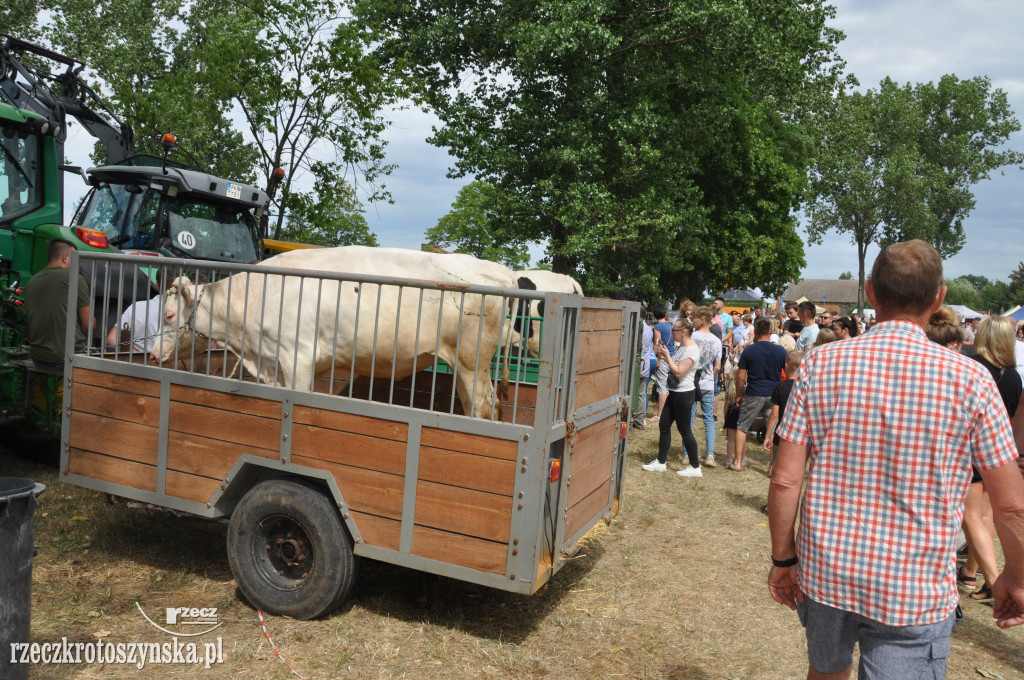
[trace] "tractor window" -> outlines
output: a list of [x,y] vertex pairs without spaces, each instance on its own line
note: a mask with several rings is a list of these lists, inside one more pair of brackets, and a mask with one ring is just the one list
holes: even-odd
[[121,222],[128,207],[132,196],[123,185],[100,184],[91,191],[85,210],[80,212],[80,216],[77,226],[82,226],[97,229],[104,232],[108,238],[113,238],[119,235]]
[[209,260],[249,263],[257,260],[256,227],[252,217],[247,211],[233,206],[198,202],[181,199],[172,203],[168,212],[170,233],[163,243],[164,249],[174,255]]
[[33,135],[22,136],[12,129],[0,130],[0,146],[2,146],[2,158],[0,158],[0,224],[8,224],[19,216],[29,213],[40,206],[43,200],[43,194],[38,139]]

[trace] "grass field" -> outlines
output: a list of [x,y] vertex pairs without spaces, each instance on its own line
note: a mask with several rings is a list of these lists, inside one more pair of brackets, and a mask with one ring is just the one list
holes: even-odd
[[[542,591],[528,598],[364,560],[354,596],[327,619],[304,622],[268,616],[267,627],[282,656],[305,678],[560,678],[776,679],[804,677],[806,670],[804,635],[794,614],[770,601],[765,584],[770,546],[766,518],[759,510],[767,491],[764,453],[749,445],[750,469],[734,473],[723,468],[724,437],[718,437],[718,468],[706,469],[703,479],[684,480],[671,473],[644,473],[639,466],[654,457],[657,433],[652,426],[632,433],[622,508],[614,522],[591,533],[583,548]],[[208,670],[196,665],[151,665],[141,670],[129,665],[36,665],[32,678],[211,678],[280,679],[295,677],[275,655],[251,608],[239,598],[225,555],[225,525],[111,504],[103,495],[60,483],[54,469],[28,464],[0,450],[0,476],[27,477],[48,485],[36,514],[32,639],[38,641],[166,642],[169,637],[144,620],[139,607],[159,623],[167,607],[217,607],[221,628],[200,638],[207,643],[220,636],[224,661]],[[1024,678],[1024,629],[999,630],[991,620],[991,605],[965,602],[966,619],[954,632],[949,678]],[[678,435],[674,437],[669,470],[681,468]]]

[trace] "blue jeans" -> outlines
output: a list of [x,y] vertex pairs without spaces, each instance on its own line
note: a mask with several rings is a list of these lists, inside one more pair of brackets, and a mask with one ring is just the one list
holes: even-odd
[[653,357],[649,361],[649,372],[644,383],[644,390],[645,398],[643,411],[645,418],[648,410],[650,393],[649,388],[649,384],[657,369],[657,359]]
[[[700,404],[705,427],[706,455],[714,455],[715,436],[714,415],[715,393],[712,391],[702,393]],[[691,431],[695,421],[697,410],[697,403],[695,402],[692,408],[690,423]]]

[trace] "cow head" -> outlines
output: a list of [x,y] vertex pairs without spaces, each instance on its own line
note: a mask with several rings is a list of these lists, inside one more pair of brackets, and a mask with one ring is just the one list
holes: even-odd
[[[518,303],[518,307],[514,315],[514,330],[522,336],[524,323],[527,328],[525,335],[526,339],[530,337],[535,333],[533,326],[529,319],[531,315],[531,300],[521,299]],[[526,277],[519,277],[517,280],[517,287],[522,290],[537,290],[536,284],[530,279]],[[539,313],[543,315],[543,300],[538,303]]]
[[163,321],[161,332],[150,354],[151,360],[155,362],[167,362],[178,356],[188,353],[193,347],[195,333],[193,324],[197,302],[201,297],[204,286],[195,284],[186,276],[181,276],[175,279],[165,294]]

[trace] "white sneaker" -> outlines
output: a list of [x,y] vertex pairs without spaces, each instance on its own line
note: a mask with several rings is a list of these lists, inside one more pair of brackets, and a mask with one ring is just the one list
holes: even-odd
[[703,476],[700,467],[696,468],[688,466],[681,470],[677,471],[677,475],[683,477],[687,477],[698,478]]
[[657,459],[654,459],[651,463],[642,465],[642,469],[646,471],[654,471],[663,472],[667,470],[667,463],[659,463]]
[[715,460],[714,455],[708,454],[705,459],[704,465],[710,468],[716,467],[716,464]]

